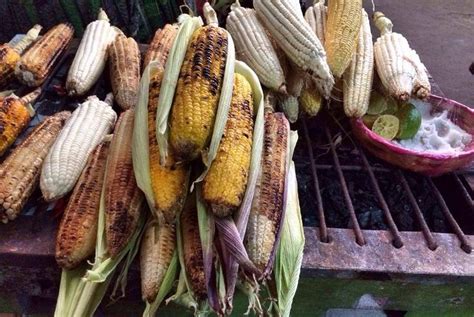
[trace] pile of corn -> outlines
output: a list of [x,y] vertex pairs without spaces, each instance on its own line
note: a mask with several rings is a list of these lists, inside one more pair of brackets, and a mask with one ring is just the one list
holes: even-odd
[[[304,14],[296,1],[253,0],[253,8],[243,8],[238,0],[231,6],[225,29],[219,26],[216,13],[207,2],[202,9],[206,24],[198,17],[182,14],[176,24],[169,24],[157,31],[145,54],[142,68],[138,44],[111,24],[105,12],[99,9],[98,18],[87,26],[64,85],[69,96],[87,97],[72,113],[61,112],[47,118],[13,149],[0,166],[0,220],[5,223],[16,218],[35,189],[39,186],[45,200],[52,202],[69,197],[57,234],[56,259],[63,272],[55,316],[92,315],[100,302],[118,264],[126,263],[116,287],[126,278],[126,270],[137,253],[140,258],[142,296],[146,304],[144,315],[153,316],[162,302],[173,301],[192,309],[197,314],[213,311],[220,315],[230,315],[236,285],[240,285],[249,297],[249,308],[262,315],[265,310],[273,314],[289,316],[302,262],[304,240],[292,154],[297,138],[296,132],[290,130],[290,123],[297,120],[301,111],[308,116],[317,115],[324,100],[334,96],[337,85],[342,86],[345,113],[350,117],[362,117],[367,111],[375,68],[387,93],[402,101],[410,97],[427,98],[430,92],[428,75],[418,56],[402,35],[392,32],[392,23],[380,12],[373,16],[382,36],[373,45],[369,19],[360,0],[330,0],[327,8],[323,0],[315,2]],[[0,47],[0,85],[7,84],[15,77],[29,87],[39,87],[46,80],[58,58],[67,47],[74,33],[71,24],[58,24],[36,41],[41,27],[36,25],[15,48],[6,44]],[[42,90],[38,88],[22,98],[0,94],[0,155],[4,154],[28,125],[34,112],[31,106]],[[88,94],[105,69],[107,64],[112,91],[103,101]],[[276,280],[276,287],[270,287],[266,295],[262,290],[269,280]],[[275,112],[277,102],[283,112]],[[270,308],[263,306],[267,302],[273,303]]]

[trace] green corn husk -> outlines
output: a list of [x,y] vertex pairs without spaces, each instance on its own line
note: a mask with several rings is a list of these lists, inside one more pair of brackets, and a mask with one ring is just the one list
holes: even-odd
[[178,19],[181,23],[178,33],[169,54],[166,64],[158,103],[159,104],[156,121],[156,133],[162,165],[165,161],[167,156],[168,146],[168,119],[171,109],[176,88],[181,67],[185,57],[186,51],[194,31],[201,27],[203,23],[201,18],[196,17],[192,17],[186,14],[182,14]]
[[143,7],[144,11],[149,23],[153,29],[156,29],[163,26],[166,22],[157,2],[157,0],[144,0],[143,3]]
[[60,3],[70,23],[73,25],[74,29],[75,36],[81,37],[83,35],[84,29],[80,13],[75,2],[74,1],[66,0],[59,0]]

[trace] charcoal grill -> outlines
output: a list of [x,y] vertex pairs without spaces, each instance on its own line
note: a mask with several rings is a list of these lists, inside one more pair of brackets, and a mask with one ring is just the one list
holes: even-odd
[[[297,316],[306,314],[316,316],[331,308],[350,308],[361,295],[371,293],[383,308],[392,311],[421,311],[427,313],[472,313],[474,309],[474,192],[474,172],[472,168],[434,179],[412,174],[386,164],[366,153],[351,136],[347,123],[337,115],[323,114],[314,119],[303,119],[295,128],[299,130],[300,138],[294,155],[299,183],[300,200],[305,224],[306,245],[300,286],[295,299],[293,314]],[[0,227],[0,308],[7,311],[21,311],[27,313],[52,312],[57,294],[60,272],[54,261],[54,239],[59,217],[57,211],[64,207],[65,199],[52,206],[42,201],[39,193],[35,193],[22,214],[16,221]],[[58,93],[56,86],[64,81],[76,47],[76,41],[62,57],[51,78],[44,85],[44,92],[36,105],[38,116],[30,125],[35,126],[41,117],[65,109],[73,109],[76,102]],[[143,309],[140,299],[137,265],[130,274],[128,292],[125,299],[113,306],[102,308],[111,313],[135,315]],[[100,80],[92,92],[103,98],[108,89],[106,80]],[[241,296],[237,300],[236,309],[237,315],[245,310],[245,299]],[[172,305],[161,310],[164,315],[183,311]]]

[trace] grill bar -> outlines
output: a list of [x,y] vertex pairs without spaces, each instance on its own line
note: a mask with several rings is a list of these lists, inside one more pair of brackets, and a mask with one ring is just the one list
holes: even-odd
[[[357,172],[366,170],[366,168],[362,166],[352,165],[341,165],[340,167],[342,171]],[[319,170],[330,170],[334,169],[334,165],[322,164],[315,164],[315,167]],[[372,171],[375,172],[385,173],[389,173],[391,172],[389,169],[381,167],[371,167]]]
[[340,163],[332,137],[328,127],[326,126],[325,130],[330,146],[331,152],[333,157],[334,165],[336,169],[345,201],[352,221],[353,228],[356,238],[356,242],[361,246],[365,245],[365,240],[359,224],[357,218],[351,198],[349,192],[345,178],[343,172],[341,168]]
[[422,229],[423,234],[428,244],[428,248],[433,251],[437,249],[438,245],[433,236],[425,220],[413,193],[402,171],[398,169],[398,175],[411,204],[413,208],[416,217]]
[[381,207],[384,213],[388,226],[393,236],[393,245],[397,248],[403,247],[403,243],[398,229],[392,216],[387,203],[383,195],[377,180],[371,167],[365,155],[362,150],[358,147],[357,149],[360,157],[361,157],[364,165],[368,173],[375,193],[377,197]]
[[454,231],[454,232],[461,242],[461,248],[468,254],[472,252],[472,247],[459,225],[450,211],[444,199],[439,190],[434,183],[430,177],[428,180],[438,201],[445,217]]
[[317,173],[317,168],[315,162],[313,150],[309,133],[307,126],[306,119],[302,119],[303,126],[306,142],[308,149],[308,153],[310,158],[310,162],[311,170],[313,178],[315,192],[317,201],[318,215],[320,226],[320,230],[319,230],[321,242],[325,242],[326,244],[329,240],[323,205],[321,192],[319,184],[319,181]]
[[454,178],[457,184],[460,189],[460,193],[461,193],[465,200],[468,205],[471,212],[474,212],[474,202],[469,193],[467,189],[462,182],[458,174],[453,174],[453,178]]

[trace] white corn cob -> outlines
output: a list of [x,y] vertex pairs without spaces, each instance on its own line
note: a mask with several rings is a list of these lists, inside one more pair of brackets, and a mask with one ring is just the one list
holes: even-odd
[[92,22],[87,26],[71,67],[70,67],[66,83],[66,88],[69,95],[78,96],[85,94],[96,82],[103,71],[106,64],[107,56],[107,49],[109,45],[115,38],[117,31],[110,25],[109,20],[105,12],[101,9],[99,13],[98,20]]
[[374,13],[374,21],[381,34],[374,45],[374,52],[377,71],[383,85],[392,96],[399,100],[404,101],[408,100],[411,94],[423,99],[429,96],[431,89],[426,68],[415,51],[411,49],[408,42],[404,36],[398,33],[392,31],[393,23],[380,12]]
[[112,108],[112,94],[109,94],[105,101],[101,101],[95,96],[91,96],[75,110],[58,137],[48,154],[43,165],[40,181],[40,185],[43,196],[46,201],[52,201],[62,197],[72,190],[78,179],[87,161],[89,155],[92,151],[112,129],[116,119],[116,115]]
[[325,0],[316,0],[314,4],[307,9],[305,13],[305,19],[308,23],[313,31],[317,36],[323,46],[325,42],[325,32],[327,17],[327,8],[325,5]]
[[344,110],[346,115],[350,117],[362,117],[367,111],[369,104],[373,78],[374,57],[373,48],[372,35],[370,27],[370,22],[366,11],[362,8],[362,23],[356,50],[353,56],[351,63],[343,76],[343,88]]
[[278,44],[289,58],[297,65],[314,77],[318,89],[324,97],[328,98],[334,84],[334,79],[330,71],[327,61],[326,53],[321,43],[301,14],[299,8],[284,0],[254,0],[253,4],[259,16],[270,33]]
[[290,123],[294,123],[298,120],[299,110],[299,104],[298,97],[296,97],[292,95],[288,95],[286,96],[282,96],[281,95],[279,104],[281,109]]
[[285,78],[284,73],[276,52],[268,36],[266,31],[258,19],[255,10],[241,7],[238,1],[231,6],[231,11],[227,18],[226,28],[232,36],[235,42],[237,57],[249,65],[255,71],[263,85],[271,89],[282,93],[286,93]]

